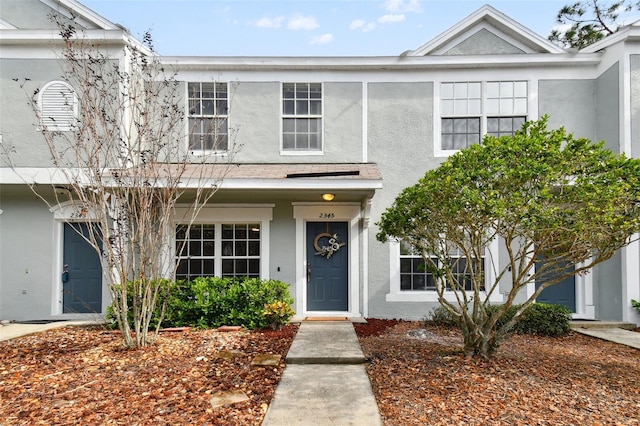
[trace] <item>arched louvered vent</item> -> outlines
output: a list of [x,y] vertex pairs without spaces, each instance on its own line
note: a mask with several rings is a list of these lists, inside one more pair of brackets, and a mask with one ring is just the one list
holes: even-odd
[[41,125],[44,130],[54,131],[71,131],[76,125],[77,109],[77,98],[74,90],[69,84],[59,81],[54,81],[46,84],[40,93],[39,103],[40,107]]

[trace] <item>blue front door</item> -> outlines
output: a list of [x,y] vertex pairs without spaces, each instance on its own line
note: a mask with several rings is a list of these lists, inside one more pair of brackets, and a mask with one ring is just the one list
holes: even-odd
[[[575,275],[572,275],[562,281],[547,288],[536,298],[536,302],[561,305],[565,306],[571,310],[571,312],[576,312]],[[568,271],[574,269],[574,265],[570,263],[565,263],[564,268]],[[536,289],[544,281],[542,281],[536,283]]]
[[348,279],[349,271],[348,222],[308,222],[306,235],[307,267],[307,311],[348,311]]
[[64,239],[63,260],[64,264],[63,283],[63,313],[102,313],[102,272],[100,259],[98,253],[82,236],[89,236],[89,230],[86,224],[80,223],[69,224],[64,223]]

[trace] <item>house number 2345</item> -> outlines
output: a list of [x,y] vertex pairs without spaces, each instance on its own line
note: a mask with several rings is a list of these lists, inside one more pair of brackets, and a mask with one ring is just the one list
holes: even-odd
[[319,214],[319,218],[322,219],[331,219],[335,217],[335,215],[336,214],[332,213],[323,212]]

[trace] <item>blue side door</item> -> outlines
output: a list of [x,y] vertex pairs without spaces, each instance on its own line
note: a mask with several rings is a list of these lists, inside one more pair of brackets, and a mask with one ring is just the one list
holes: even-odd
[[307,286],[307,311],[348,311],[349,302],[348,298],[349,254],[348,239],[348,222],[308,222],[306,230]]
[[[571,312],[576,312],[575,274],[562,281],[547,288],[537,297],[536,302],[561,305],[565,306],[571,310]],[[575,268],[572,263],[565,263],[564,268],[569,271]],[[536,284],[536,289],[542,283],[540,282]]]
[[64,223],[64,239],[63,258],[65,273],[63,273],[63,313],[102,313],[102,272],[100,258],[97,252],[83,237],[89,235],[88,225],[81,223]]

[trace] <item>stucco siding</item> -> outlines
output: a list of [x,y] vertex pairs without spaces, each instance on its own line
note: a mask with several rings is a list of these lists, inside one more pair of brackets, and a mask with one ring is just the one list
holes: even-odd
[[43,202],[30,193],[18,194],[8,194],[5,187],[2,196],[2,216],[0,234],[0,258],[3,266],[0,270],[0,304],[2,304],[2,319],[20,320],[49,318],[52,313],[53,288],[52,275],[54,267],[54,223],[53,216],[48,210]]
[[[12,164],[18,167],[44,167],[52,165],[50,152],[45,140],[38,130],[37,125],[36,112],[29,102],[31,97],[36,89],[41,89],[46,83],[56,80],[60,80],[61,70],[57,61],[53,60],[19,60],[1,59],[0,64],[0,93],[2,93],[2,102],[0,102],[0,134],[2,134],[4,147],[15,147],[10,156]],[[25,83],[25,77],[31,80]],[[17,83],[14,79],[18,79]]]
[[[594,299],[596,310],[596,318],[603,320],[609,320],[618,321],[622,320],[621,306],[623,306],[622,299],[622,283],[621,270],[622,265],[621,254],[619,251],[609,260],[595,267],[593,271],[595,284],[594,293]],[[625,300],[625,304],[630,302]]]
[[464,55],[487,54],[519,54],[524,53],[521,49],[509,43],[486,29],[481,29],[473,35],[444,53],[444,55]]
[[631,117],[631,153],[634,158],[640,158],[640,55],[630,55],[630,67],[631,105],[631,109],[630,113]]
[[382,213],[393,201],[401,190],[415,183],[428,170],[437,166],[441,162],[433,156],[433,83],[429,82],[404,83],[369,83],[368,88],[368,143],[369,160],[377,164],[384,180],[384,188],[376,193],[371,212],[371,225],[369,229],[369,315],[373,317],[398,317],[419,319],[428,312],[428,303],[402,303],[386,302],[385,298],[390,290],[390,270],[389,245],[376,242],[376,234],[379,228],[374,224],[379,220]]
[[616,63],[596,79],[596,135],[595,139],[605,141],[605,146],[614,152],[621,152],[619,126],[620,122],[619,79],[619,64]]
[[538,85],[539,111],[540,116],[545,114],[549,115],[548,128],[552,129],[564,126],[566,130],[572,133],[577,137],[584,137],[596,140],[597,135],[596,126],[598,122],[594,106],[596,102],[596,85],[594,80],[541,80]]

